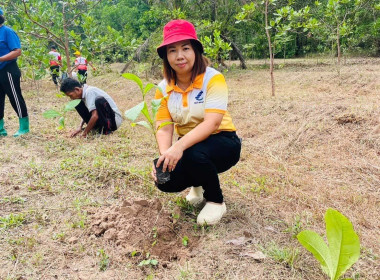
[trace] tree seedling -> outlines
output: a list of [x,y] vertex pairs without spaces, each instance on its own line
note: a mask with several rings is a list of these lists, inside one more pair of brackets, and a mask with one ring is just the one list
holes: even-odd
[[67,112],[75,110],[75,108],[81,101],[80,99],[77,99],[69,101],[61,111],[53,110],[55,109],[45,111],[43,114],[43,116],[47,119],[59,118],[58,123],[59,121],[59,124],[58,129],[61,130],[65,128],[65,120],[66,114]]
[[188,246],[189,239],[188,236],[184,236],[182,239],[182,243],[184,246]]
[[[142,98],[142,102],[132,108],[125,111],[125,117],[131,121],[132,128],[137,125],[142,126],[148,129],[152,134],[156,142],[156,146],[158,147],[156,136],[157,131],[163,127],[167,125],[173,124],[173,122],[165,122],[161,123],[159,127],[155,128],[155,121],[156,115],[162,99],[152,99],[150,109],[148,108],[148,104],[145,98],[147,94],[151,89],[156,88],[163,91],[152,83],[148,83],[144,86],[140,78],[132,73],[126,73],[121,75],[125,78],[135,82],[139,86],[141,93]],[[162,165],[156,169],[157,183],[162,184],[170,180],[170,173],[167,171],[163,173],[162,170]],[[147,120],[135,122],[141,113]],[[154,163],[156,164],[157,160],[155,158]]]
[[137,265],[140,266],[154,266],[158,265],[158,260],[154,259],[147,259],[142,261]]
[[97,252],[97,256],[100,258],[99,263],[99,267],[100,271],[104,271],[107,270],[108,266],[109,266],[110,262],[109,256],[107,255],[103,249],[101,249]]
[[351,222],[346,217],[336,210],[332,209],[328,209],[325,214],[326,232],[328,242],[328,246],[324,241],[323,238],[314,231],[307,230],[300,232],[297,236],[300,243],[309,251],[313,254],[316,259],[320,262],[323,272],[327,274],[331,280],[336,280],[359,259],[360,253],[360,242],[358,236],[354,230]]

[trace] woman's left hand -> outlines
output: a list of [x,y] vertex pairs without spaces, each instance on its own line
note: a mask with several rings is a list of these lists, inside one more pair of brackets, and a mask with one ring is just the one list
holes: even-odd
[[181,146],[177,143],[172,146],[161,155],[158,160],[156,165],[157,167],[161,165],[162,162],[163,164],[163,171],[164,173],[167,169],[170,172],[174,170],[178,162],[182,157],[183,153],[183,150]]

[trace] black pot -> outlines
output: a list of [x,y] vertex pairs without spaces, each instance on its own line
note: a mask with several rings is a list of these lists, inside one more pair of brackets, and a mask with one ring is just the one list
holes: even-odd
[[163,184],[169,181],[170,179],[170,172],[166,170],[165,172],[162,171],[163,163],[158,167],[156,167],[156,166],[158,159],[159,158],[157,158],[153,160],[154,166],[156,170],[156,176],[157,180],[156,183],[159,184]]

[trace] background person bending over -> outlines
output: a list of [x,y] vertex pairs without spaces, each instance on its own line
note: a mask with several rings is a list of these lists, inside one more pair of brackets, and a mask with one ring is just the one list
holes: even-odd
[[74,52],[75,56],[76,56],[74,69],[77,68],[78,70],[78,74],[80,78],[81,84],[85,84],[87,81],[87,72],[88,68],[87,65],[90,65],[95,72],[96,69],[86,58],[82,57],[80,52],[78,51]]
[[[199,205],[205,198],[206,204],[197,217],[197,224],[214,224],[220,221],[226,210],[219,181],[218,174],[227,170],[237,163],[240,157],[241,143],[236,134],[236,129],[227,110],[228,91],[224,76],[213,68],[207,67],[209,61],[202,55],[203,47],[198,39],[193,24],[184,20],[173,20],[164,26],[163,37],[163,42],[157,49],[159,55],[163,60],[165,79],[158,85],[164,92],[156,91],[156,99],[163,98],[156,117],[157,127],[164,122],[171,121],[175,123],[176,132],[180,137],[178,141],[172,144],[174,125],[166,125],[157,131],[157,141],[159,145],[160,156],[156,166],[163,164],[163,170],[169,169],[171,179],[166,183],[156,185],[159,189],[165,192],[178,192],[193,186],[186,198],[192,205]],[[154,167],[152,176],[157,180]]]
[[[122,117],[120,112],[112,98],[104,91],[96,87],[86,85],[82,86],[78,81],[72,78],[67,78],[62,83],[60,89],[63,92],[73,100],[76,99],[81,99],[81,102],[75,107],[81,117],[82,121],[78,129],[71,134],[71,138],[82,132],[83,137],[86,137],[89,132],[93,129],[96,129],[99,133],[108,134],[120,127],[122,121]],[[87,125],[83,132],[82,128],[85,122]]]
[[62,65],[62,59],[60,53],[58,52],[57,51],[55,46],[52,46],[51,49],[52,50],[48,53],[50,58],[50,61],[49,61],[52,79],[55,85],[59,85],[58,84],[57,78],[59,78],[60,68]]
[[0,7],[0,137],[7,136],[7,132],[4,127],[5,94],[7,95],[13,108],[19,117],[19,130],[12,136],[17,137],[29,132],[29,119],[26,104],[22,95],[20,84],[21,73],[18,67],[16,60],[21,54],[21,44],[18,36],[14,31],[14,30],[3,24],[5,20],[2,9]]

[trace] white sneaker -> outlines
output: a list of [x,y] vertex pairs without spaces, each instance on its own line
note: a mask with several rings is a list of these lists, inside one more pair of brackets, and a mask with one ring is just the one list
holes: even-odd
[[224,202],[221,204],[209,202],[207,202],[204,207],[199,214],[197,218],[197,223],[200,225],[205,225],[203,224],[212,225],[217,224],[221,219],[226,212],[227,211],[226,206]]
[[189,192],[187,196],[186,195],[186,199],[189,203],[190,204],[194,206],[198,206],[202,203],[204,199],[203,195],[204,191],[202,187],[191,187]]

